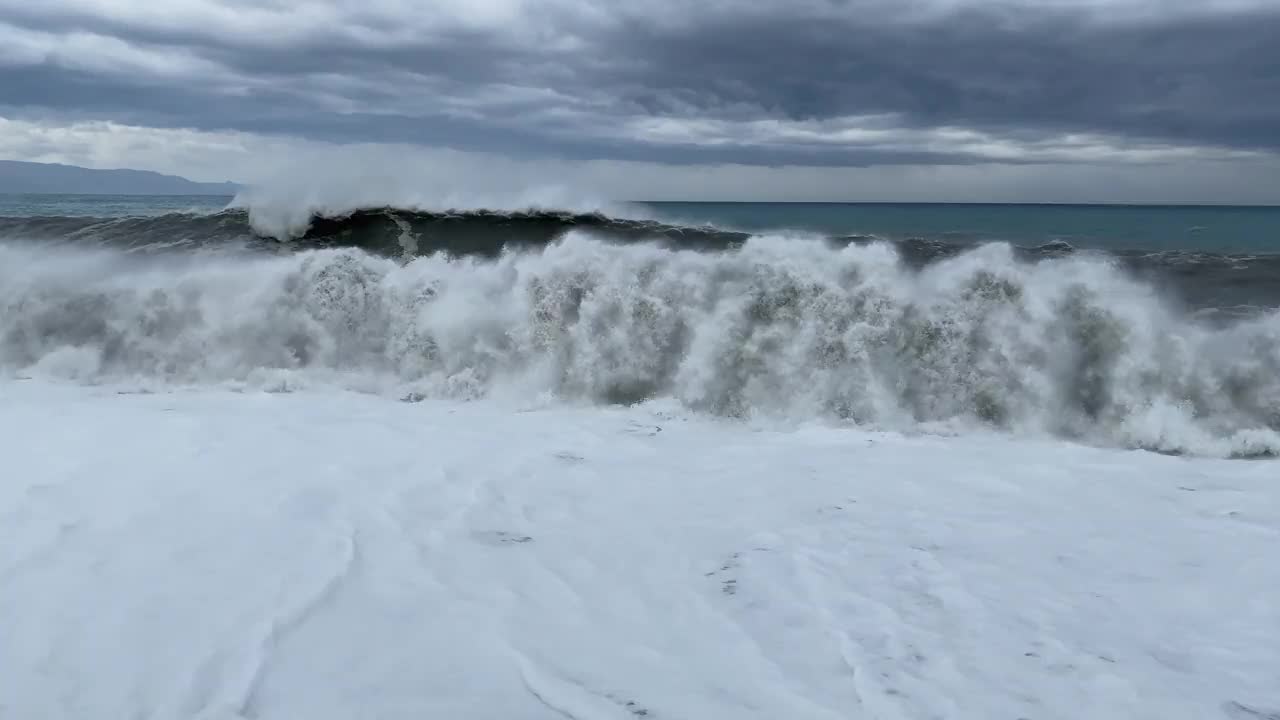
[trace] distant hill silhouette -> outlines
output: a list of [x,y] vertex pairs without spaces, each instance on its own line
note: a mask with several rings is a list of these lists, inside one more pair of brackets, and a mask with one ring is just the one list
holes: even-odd
[[0,194],[32,193],[67,194],[175,195],[234,195],[240,187],[233,183],[199,183],[175,176],[146,171],[123,169],[98,170],[67,165],[0,160]]

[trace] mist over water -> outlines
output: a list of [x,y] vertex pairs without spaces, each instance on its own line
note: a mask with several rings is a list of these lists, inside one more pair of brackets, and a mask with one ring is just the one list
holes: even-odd
[[155,384],[237,383],[271,389],[326,383],[417,397],[551,396],[569,402],[611,404],[670,397],[693,411],[731,418],[773,417],[909,430],[989,430],[1039,434],[1162,451],[1229,456],[1280,455],[1280,313],[1265,308],[1228,322],[1205,323],[1111,258],[1061,253],[1030,259],[1009,244],[986,244],[942,253],[926,262],[910,262],[900,246],[878,241],[835,245],[820,239],[766,235],[727,238],[724,245],[696,250],[671,242],[620,241],[595,227],[562,231],[554,239],[482,252],[375,253],[364,247],[315,247],[271,254],[251,246],[225,252],[135,253],[113,245],[0,243],[0,366],[10,373],[50,375],[80,381]]

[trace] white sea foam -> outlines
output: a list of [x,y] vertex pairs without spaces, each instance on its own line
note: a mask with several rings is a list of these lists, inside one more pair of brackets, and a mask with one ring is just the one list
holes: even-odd
[[427,397],[550,396],[569,402],[622,403],[665,397],[708,415],[854,422],[867,427],[949,429],[995,428],[1020,433],[1046,433],[1110,444],[1213,455],[1259,455],[1280,453],[1280,315],[1273,313],[1214,330],[1170,309],[1154,290],[1094,257],[1018,263],[1007,246],[988,245],[917,271],[906,268],[888,245],[835,249],[819,241],[757,237],[735,252],[678,252],[652,245],[614,245],[575,233],[542,250],[506,254],[495,260],[426,257],[403,263],[351,249],[311,251],[284,256],[137,258],[106,251],[0,246],[0,364],[14,372],[101,381],[198,384],[231,382],[290,387],[331,384]]
[[34,381],[0,383],[0,677],[4,680],[0,716],[18,719],[155,718],[188,720],[404,718],[765,720],[875,718],[1258,720],[1280,713],[1280,563],[1275,562],[1280,500],[1274,463],[1192,459],[997,437],[911,437],[809,426],[780,433],[702,419],[675,407],[513,409],[501,402],[401,404],[346,392],[231,393],[212,390],[119,395],[128,386],[80,387]]

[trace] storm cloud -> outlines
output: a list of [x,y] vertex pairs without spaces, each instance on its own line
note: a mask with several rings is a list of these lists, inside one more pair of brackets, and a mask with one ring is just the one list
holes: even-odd
[[280,134],[321,141],[407,143],[511,155],[690,163],[834,166],[1003,163],[1144,162],[1191,158],[1224,159],[1280,152],[1280,4],[1256,2],[907,2],[887,0],[609,3],[569,0],[416,4],[392,0],[340,1],[290,7],[270,0],[172,0],[161,13],[149,4],[119,0],[0,1],[0,114],[15,119],[109,120],[139,126]]

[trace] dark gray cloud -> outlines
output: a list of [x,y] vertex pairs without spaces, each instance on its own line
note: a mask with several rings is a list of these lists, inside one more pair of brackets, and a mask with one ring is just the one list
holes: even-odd
[[9,116],[80,115],[141,125],[277,133],[324,140],[406,142],[516,154],[551,154],[577,158],[647,159],[668,162],[842,165],[1100,160],[1158,160],[1169,154],[1280,151],[1280,5],[1249,2],[1221,8],[1126,1],[1059,6],[974,2],[945,6],[887,1],[711,3],[695,10],[660,2],[633,8],[556,0],[527,13],[504,1],[438,7],[434,17],[356,3],[319,3],[293,14],[251,0],[177,0],[165,16],[141,15],[137,4],[55,0],[40,5],[0,0],[0,104]]
[[1141,23],[1110,24],[1059,10],[969,8],[928,22],[877,25],[858,18],[846,24],[783,18],[758,18],[656,32],[639,25],[620,37],[619,51],[653,59],[630,74],[628,91],[653,100],[677,96],[712,109],[718,104],[748,103],[797,120],[869,113],[894,113],[914,125],[950,124],[1054,132],[1105,132],[1251,147],[1276,148],[1280,140],[1280,4],[1270,8],[1215,17],[1176,17]]

